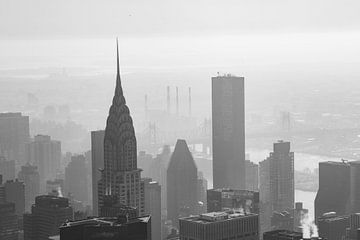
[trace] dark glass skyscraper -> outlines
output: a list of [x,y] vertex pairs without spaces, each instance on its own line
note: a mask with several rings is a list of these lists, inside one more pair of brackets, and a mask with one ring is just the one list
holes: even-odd
[[214,188],[221,188],[244,189],[246,188],[245,154],[245,125],[244,102],[244,78],[229,75],[212,77],[212,114],[213,148],[213,182]]
[[129,109],[126,103],[121,84],[119,62],[119,54],[117,49],[117,71],[115,92],[107,120],[104,139],[104,167],[102,171],[102,176],[98,186],[98,202],[100,210],[103,204],[104,196],[109,195],[116,195],[119,203],[128,206],[137,208],[141,217],[144,213],[144,191],[141,186],[141,169],[137,168],[137,144],[132,120]]

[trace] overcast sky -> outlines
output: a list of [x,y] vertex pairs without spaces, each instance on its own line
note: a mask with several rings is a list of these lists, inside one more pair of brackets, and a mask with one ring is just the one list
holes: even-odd
[[26,37],[50,37],[69,36],[73,37],[82,36],[112,36],[116,35],[137,36],[162,35],[223,34],[282,32],[312,32],[356,31],[360,30],[360,0],[354,0],[227,0],[80,0],[0,0],[0,37],[4,38],[11,37],[21,38]]

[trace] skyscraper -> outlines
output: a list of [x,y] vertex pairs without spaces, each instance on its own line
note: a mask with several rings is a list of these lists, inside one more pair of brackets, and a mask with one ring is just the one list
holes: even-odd
[[40,177],[36,166],[33,166],[29,164],[26,165],[21,167],[21,170],[18,175],[19,181],[20,179],[23,183],[24,181],[25,189],[25,211],[28,212],[31,210],[31,206],[35,203],[35,197],[39,195],[40,191]]
[[60,141],[52,140],[50,136],[44,135],[36,135],[33,141],[27,144],[26,148],[27,152],[27,158],[28,158],[27,162],[32,164],[38,167],[40,178],[40,193],[45,193],[46,189],[46,180],[52,180],[56,178],[56,174],[60,167],[61,161],[61,145]]
[[185,140],[178,139],[174,151],[171,157],[167,172],[167,207],[168,219],[172,221],[174,225],[177,225],[177,221],[179,217],[185,217],[195,213],[197,208],[197,167],[185,141]]
[[141,217],[144,213],[145,209],[144,202],[144,190],[141,186],[141,170],[137,166],[137,147],[135,133],[132,120],[129,109],[126,104],[125,98],[123,94],[123,90],[121,84],[119,62],[119,53],[117,47],[117,72],[115,92],[112,104],[110,108],[105,131],[104,142],[104,166],[98,188],[98,193],[99,209],[103,204],[104,195],[115,195],[118,197],[119,203],[129,206],[137,208]]
[[21,218],[25,211],[25,187],[23,182],[17,180],[10,180],[4,183],[5,193],[5,201],[15,203],[15,213]]
[[244,77],[236,77],[228,74],[229,75],[212,77],[212,114],[213,148],[213,182],[214,188],[222,188],[245,189],[246,185],[245,158],[245,127],[244,98]]
[[68,220],[73,220],[73,209],[69,206],[69,202],[67,198],[65,198],[47,195],[43,195],[35,198],[35,203],[32,207],[31,213],[24,214],[24,240],[47,240],[50,236],[59,235],[59,227],[63,224]]
[[18,221],[18,217],[15,213],[15,204],[6,202],[2,203],[0,201],[0,239],[3,240],[18,240],[19,230]]
[[161,216],[161,186],[150,178],[143,178],[142,180],[144,184],[145,200],[145,214],[151,215],[151,231],[152,239],[162,239],[162,234],[161,236],[162,231]]
[[251,160],[246,160],[245,164],[246,168],[246,189],[252,191],[258,191],[259,189],[258,182],[259,174],[259,170],[258,172],[259,167],[258,164],[256,164],[250,161]]
[[101,178],[101,174],[100,169],[104,169],[104,139],[105,131],[103,130],[99,130],[97,131],[92,131],[91,134],[91,155],[92,167],[91,165],[92,171],[92,201],[93,215],[95,216],[99,216],[98,211],[98,182],[99,182]]
[[16,165],[19,167],[26,163],[25,158],[25,144],[29,142],[30,135],[29,132],[29,116],[24,116],[20,112],[16,113],[0,113],[0,153],[2,151],[7,160],[12,161],[12,160],[16,161]]
[[71,161],[65,169],[65,183],[64,190],[66,194],[66,195],[71,194],[75,200],[80,201],[84,206],[88,204],[89,203],[88,199],[87,184],[87,170],[86,166],[85,157],[84,155],[76,155],[71,157]]
[[260,163],[260,205],[260,213],[261,230],[262,232],[272,230],[270,229],[271,223],[271,218],[274,212],[280,213],[284,211],[288,211],[291,212],[294,208],[294,199],[295,195],[294,186],[294,153],[290,151],[290,142],[279,141],[273,144],[273,150],[268,158]]
[[350,194],[350,164],[346,162],[327,162],[319,162],[319,188],[315,200],[315,218],[316,222],[324,213],[335,212],[339,215],[344,215],[349,212],[350,204],[349,198]]
[[5,158],[5,157],[1,155],[1,150],[0,152],[0,173],[3,177],[3,181],[12,180],[16,179],[15,178],[15,161],[13,160],[10,161]]

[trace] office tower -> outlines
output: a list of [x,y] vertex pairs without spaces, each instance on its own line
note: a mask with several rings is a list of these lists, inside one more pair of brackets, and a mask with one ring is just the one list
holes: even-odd
[[185,140],[178,139],[174,151],[171,157],[167,172],[167,216],[169,220],[172,220],[173,225],[177,225],[177,221],[179,217],[185,217],[196,212],[197,206],[197,167],[185,141]]
[[236,210],[242,209],[243,212],[248,213],[254,213],[259,214],[259,192],[250,191],[246,190],[222,189],[208,189],[207,192],[207,212],[213,212],[222,211],[230,209],[238,209]]
[[308,213],[308,209],[304,209],[303,207],[303,203],[301,202],[297,202],[295,203],[294,216],[294,230],[300,232],[302,228],[301,227],[302,223],[301,225],[302,220]]
[[3,240],[18,240],[19,230],[18,221],[18,217],[15,212],[15,205],[16,204],[7,202],[5,203],[1,203],[0,201],[0,239]]
[[84,155],[77,155],[71,157],[71,161],[65,169],[64,191],[66,195],[71,194],[75,200],[82,202],[83,205],[87,205],[89,203],[88,199],[87,176],[87,169],[85,157]]
[[31,210],[31,206],[35,203],[35,197],[39,195],[40,191],[40,177],[36,166],[33,166],[28,163],[24,166],[21,167],[21,170],[18,175],[19,180],[23,182],[25,186],[25,211],[28,212]]
[[31,213],[24,214],[24,240],[47,240],[50,236],[59,235],[59,227],[67,221],[69,220],[73,220],[73,209],[69,206],[69,202],[67,198],[65,198],[47,195],[37,196],[35,200],[35,203],[32,207]]
[[138,217],[138,211],[139,210],[134,207],[127,206],[123,204],[119,203],[118,197],[115,195],[105,195],[104,198],[103,204],[100,209],[99,213],[100,217],[110,217],[127,216],[130,218],[134,218]]
[[131,116],[130,115],[129,108],[127,107],[121,84],[119,64],[119,54],[117,50],[117,72],[115,93],[112,104],[110,108],[105,131],[104,142],[104,167],[102,170],[102,175],[98,187],[98,202],[99,208],[102,208],[104,196],[109,195],[117,195],[119,203],[132,207],[136,207],[138,210],[141,217],[144,213],[144,190],[141,186],[141,170],[137,166],[137,147],[135,133]]
[[142,176],[151,178],[152,177],[157,174],[157,172],[155,173],[152,172],[152,166],[155,162],[151,154],[149,154],[144,151],[140,151],[137,158],[139,169],[140,167],[143,171],[142,172]]
[[200,214],[207,212],[207,193],[208,183],[206,179],[204,177],[202,172],[200,171],[198,172],[197,187],[197,196],[198,206],[197,213]]
[[5,195],[5,188],[3,184],[2,174],[1,176],[0,174],[0,203],[2,203],[6,202]]
[[17,178],[15,181],[13,180],[8,181],[4,183],[5,193],[5,201],[15,203],[15,213],[20,217],[24,214],[25,210],[25,187],[23,182],[20,181],[19,182]]
[[1,155],[1,145],[0,148],[0,173],[3,177],[3,181],[12,180],[16,179],[15,178],[15,162],[14,160],[8,161],[5,157]]
[[104,139],[105,131],[103,130],[100,130],[96,131],[92,131],[91,134],[91,146],[92,176],[92,204],[93,214],[94,216],[98,216],[98,183],[99,182],[101,178],[101,174],[100,169],[104,169]]
[[63,197],[64,185],[64,180],[62,179],[53,179],[55,180],[50,180],[46,181],[46,193],[48,194],[50,194],[54,192],[58,193],[56,195],[56,196],[58,195],[62,197]]
[[100,239],[143,240],[158,240],[151,238],[151,216],[146,216],[134,218],[127,218],[124,216],[119,217],[109,218],[90,218],[83,220],[75,221],[71,221],[66,223],[60,227],[60,240],[79,240]]
[[36,135],[33,141],[27,144],[26,148],[28,160],[27,162],[32,164],[38,167],[40,178],[40,193],[45,193],[46,181],[49,180],[55,179],[57,171],[60,169],[61,155],[61,145],[60,141],[52,140],[50,136],[44,135]]
[[319,188],[315,200],[315,221],[325,213],[332,212],[336,212],[336,214],[340,216],[348,214],[348,210],[350,207],[350,203],[349,199],[350,193],[350,165],[346,162],[327,162],[319,162]]
[[212,121],[213,143],[213,182],[214,188],[222,188],[245,189],[246,185],[245,158],[245,124],[244,101],[244,78],[229,75],[212,77]]
[[269,231],[264,233],[263,236],[263,240],[302,240],[303,235],[301,232],[297,232],[285,230],[272,230],[274,231]]
[[350,220],[349,216],[337,216],[337,215],[333,213],[328,213],[330,214],[325,214],[321,217],[318,218],[318,233],[320,237],[325,238],[328,240],[338,240],[345,239],[346,233],[346,229],[349,228],[350,224]]
[[24,165],[26,163],[25,152],[25,144],[29,142],[30,135],[29,134],[29,116],[24,116],[20,113],[0,113],[0,153],[2,152],[7,160],[11,161],[15,161],[17,166]]
[[225,239],[244,240],[256,240],[260,239],[259,237],[258,214],[246,214],[238,212],[229,212],[214,212],[202,214],[198,216],[193,216],[179,219],[180,230],[179,232],[180,236],[180,240],[185,240],[189,239],[196,240],[221,240]]
[[142,181],[144,183],[145,201],[145,214],[150,215],[151,215],[151,233],[152,239],[157,239],[161,240],[162,239],[162,235],[161,210],[161,186],[156,182],[149,178],[143,178]]
[[259,168],[258,164],[256,164],[250,161],[251,160],[247,160],[245,161],[246,173],[246,189],[252,191],[259,191],[259,185],[258,181],[259,175]]

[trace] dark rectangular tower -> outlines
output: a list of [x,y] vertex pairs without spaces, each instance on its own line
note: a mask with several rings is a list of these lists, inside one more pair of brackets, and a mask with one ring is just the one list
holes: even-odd
[[245,189],[246,185],[245,156],[245,125],[244,102],[244,78],[230,75],[212,77],[212,112],[213,150],[213,182],[214,188],[222,188]]

